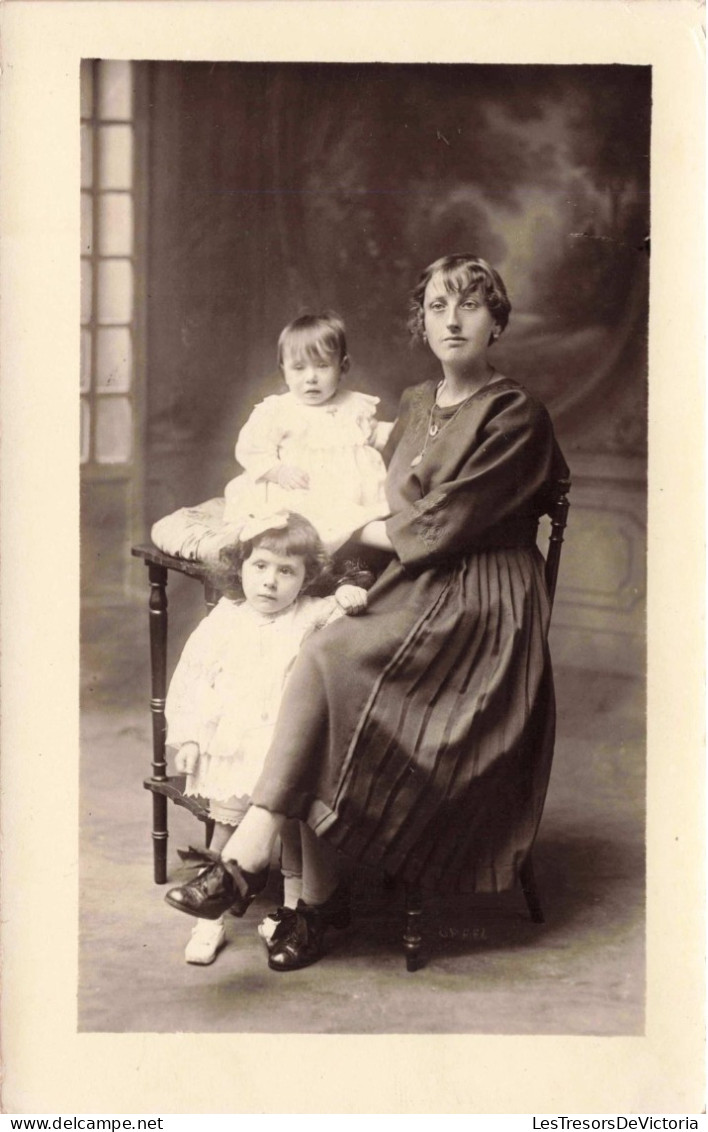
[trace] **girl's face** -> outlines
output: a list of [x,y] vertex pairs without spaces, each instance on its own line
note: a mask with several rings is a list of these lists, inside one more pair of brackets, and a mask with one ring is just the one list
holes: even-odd
[[425,331],[431,350],[444,366],[462,370],[478,362],[486,356],[489,340],[496,323],[479,290],[463,292],[448,292],[441,275],[437,273],[428,281],[423,301]]
[[332,398],[338,389],[341,378],[347,367],[347,359],[339,360],[336,356],[323,357],[311,354],[289,352],[286,347],[283,353],[282,371],[288,388],[298,402],[308,405],[317,405],[324,404]]
[[263,613],[276,613],[284,610],[296,600],[304,583],[306,570],[304,558],[298,555],[282,555],[261,547],[254,547],[242,566],[241,577],[243,590],[247,601],[252,608]]

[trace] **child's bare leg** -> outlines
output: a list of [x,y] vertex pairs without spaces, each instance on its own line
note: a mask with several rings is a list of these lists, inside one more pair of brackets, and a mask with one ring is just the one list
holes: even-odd
[[216,853],[220,853],[231,837],[234,833],[235,827],[221,822],[216,822],[214,828],[212,839],[210,845],[210,850]]

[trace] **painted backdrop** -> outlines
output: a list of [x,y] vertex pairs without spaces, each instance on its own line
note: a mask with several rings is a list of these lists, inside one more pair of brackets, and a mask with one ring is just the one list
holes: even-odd
[[233,440],[255,401],[280,387],[274,360],[280,328],[304,309],[335,308],[348,322],[352,386],[381,396],[383,416],[392,417],[401,389],[436,372],[423,350],[410,348],[405,324],[408,292],[419,270],[438,255],[461,250],[479,253],[500,268],[514,305],[509,327],[496,350],[495,364],[536,391],[548,404],[574,473],[574,504],[556,629],[568,628],[566,660],[632,668],[641,662],[644,580],[644,497],[649,226],[650,68],[622,66],[361,65],[136,63],[147,72],[146,358],[145,523],[178,506],[217,495],[234,472]]

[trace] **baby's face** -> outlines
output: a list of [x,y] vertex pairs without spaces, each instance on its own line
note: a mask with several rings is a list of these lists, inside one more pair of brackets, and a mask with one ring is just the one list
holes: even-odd
[[296,600],[304,583],[306,570],[304,557],[297,555],[281,555],[262,547],[255,547],[242,566],[241,577],[242,585],[247,602],[253,608],[262,613],[277,613],[287,608]]
[[283,355],[282,371],[286,384],[296,400],[302,404],[314,406],[324,404],[332,398],[338,389],[344,367],[336,356],[322,357],[302,353],[294,354],[286,350]]

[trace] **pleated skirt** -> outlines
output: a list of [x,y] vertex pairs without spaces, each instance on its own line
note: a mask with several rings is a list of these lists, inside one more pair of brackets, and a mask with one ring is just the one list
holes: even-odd
[[287,685],[273,742],[252,798],[256,805],[306,821],[317,833],[353,859],[420,885],[448,891],[501,891],[512,886],[535,837],[544,804],[553,753],[555,708],[548,644],[549,603],[543,578],[543,559],[535,547],[481,551],[466,558],[412,575],[394,561],[370,591],[368,611],[362,616],[346,618],[313,636],[302,649]]

